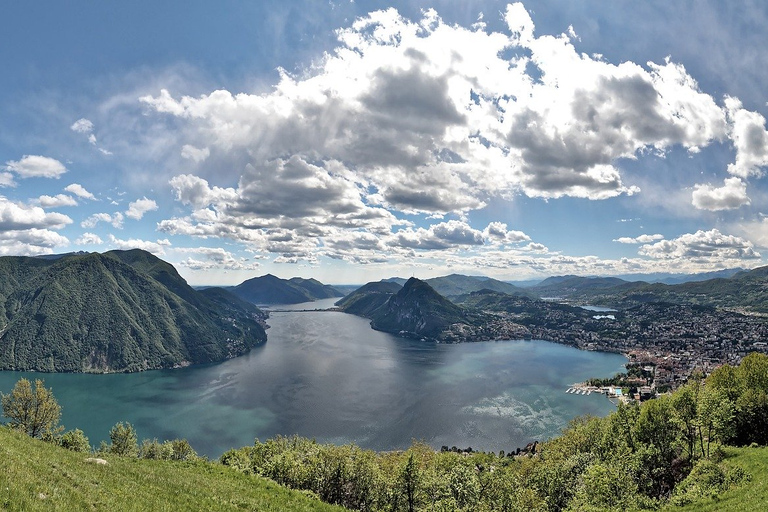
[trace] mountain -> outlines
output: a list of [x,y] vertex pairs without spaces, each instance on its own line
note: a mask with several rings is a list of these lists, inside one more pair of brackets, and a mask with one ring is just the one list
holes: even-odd
[[11,370],[94,372],[137,371],[219,361],[246,353],[254,346],[267,341],[263,323],[265,316],[259,309],[238,299],[220,288],[199,292],[190,287],[171,265],[143,250],[66,255],[55,259],[19,257],[0,257],[0,370]]
[[614,277],[583,277],[573,275],[557,276],[548,278],[536,285],[527,289],[541,296],[549,296],[568,297],[583,294],[588,294],[628,284],[630,282]]
[[470,324],[474,322],[466,312],[436,292],[429,284],[416,278],[410,278],[397,293],[393,294],[379,307],[370,313],[371,325],[374,329],[411,337],[438,339],[453,324],[461,323]]
[[512,295],[523,296],[533,296],[530,292],[508,283],[484,276],[469,276],[457,274],[450,275],[425,280],[435,291],[444,296],[452,298],[455,297],[484,289]]
[[298,277],[290,278],[288,282],[297,287],[306,291],[313,300],[340,297],[344,296],[341,292],[332,286],[323,284],[315,279],[305,279]]
[[671,273],[631,274],[616,276],[624,280],[631,281],[643,281],[648,283],[679,284],[690,282],[695,282],[708,280],[718,278],[729,278],[738,273],[746,271],[742,268],[734,268],[715,271],[691,274]]
[[630,303],[655,302],[667,302],[681,304],[693,304],[731,308],[739,308],[760,313],[768,313],[768,265],[751,270],[739,272],[729,278],[719,278],[696,282],[689,282],[675,285],[653,284],[647,284],[627,290],[616,290],[616,299]]
[[341,297],[342,293],[330,286],[325,285],[314,279],[293,278],[289,280],[282,279],[270,274],[249,279],[229,290],[243,300],[256,304],[293,304],[313,301],[319,299]]
[[342,311],[359,316],[368,317],[377,309],[384,305],[390,297],[402,289],[402,285],[391,281],[384,280],[377,282],[371,282],[364,285],[335,303]]

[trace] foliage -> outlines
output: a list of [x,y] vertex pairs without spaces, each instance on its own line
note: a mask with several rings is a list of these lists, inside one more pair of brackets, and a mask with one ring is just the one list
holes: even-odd
[[91,451],[91,446],[89,440],[82,430],[76,429],[64,433],[59,440],[59,443],[62,447],[75,452],[87,453]]
[[37,379],[33,390],[29,380],[22,378],[16,384],[9,395],[0,393],[0,398],[2,405],[3,415],[10,420],[9,425],[13,428],[20,430],[32,437],[53,437],[62,429],[59,425],[61,409],[50,389],[44,387],[44,381]]
[[113,426],[109,433],[111,443],[108,447],[108,452],[116,455],[130,457],[135,457],[139,455],[136,430],[129,422],[124,423],[120,422]]
[[109,464],[101,465],[86,462],[87,455],[66,450],[52,444],[40,442],[0,426],[0,510],[39,511],[111,510],[133,512],[159,510],[177,511],[202,510],[214,512],[254,510],[266,512],[280,512],[341,511],[341,508],[323,503],[304,494],[287,489],[260,477],[241,474],[217,463],[200,460],[181,462],[127,458],[110,455],[101,455]]
[[136,371],[154,368],[167,368],[183,364],[213,362],[240,355],[266,340],[266,334],[261,323],[264,317],[261,311],[223,290],[198,292],[190,287],[171,265],[141,250],[70,255],[53,260],[19,257],[0,257],[0,365],[0,370],[71,371]]

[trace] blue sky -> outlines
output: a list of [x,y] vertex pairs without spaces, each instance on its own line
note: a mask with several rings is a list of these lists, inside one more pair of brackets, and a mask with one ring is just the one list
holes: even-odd
[[263,273],[317,278],[330,283],[359,283],[395,275],[427,277],[457,272],[515,280],[563,274],[616,275],[655,272],[694,272],[764,265],[768,251],[768,199],[764,174],[768,168],[767,7],[763,2],[549,1],[530,2],[280,2],[55,2],[11,3],[0,8],[0,63],[0,255],[23,255],[142,247],[169,261],[193,284],[232,284]]

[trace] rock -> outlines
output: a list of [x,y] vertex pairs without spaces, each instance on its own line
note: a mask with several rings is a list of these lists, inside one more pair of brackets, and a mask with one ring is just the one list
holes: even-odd
[[101,465],[108,465],[108,463],[106,460],[99,458],[87,458],[86,457],[85,462],[90,463]]

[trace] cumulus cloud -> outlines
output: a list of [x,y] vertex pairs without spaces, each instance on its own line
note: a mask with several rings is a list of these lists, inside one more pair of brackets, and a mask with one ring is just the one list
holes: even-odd
[[751,203],[746,191],[746,183],[739,177],[725,178],[723,187],[716,188],[709,184],[699,184],[695,185],[692,195],[692,203],[696,208],[705,210],[716,211],[734,209]]
[[768,165],[768,132],[765,128],[766,119],[760,114],[743,109],[741,102],[737,99],[728,97],[726,101],[729,118],[732,124],[730,137],[736,150],[736,161],[728,166],[728,172],[742,178],[747,178],[751,176],[762,176],[764,171],[760,168]]
[[65,215],[53,212],[49,213],[45,212],[41,207],[33,206],[29,206],[11,201],[0,195],[0,232],[11,231],[26,230],[34,228],[41,229],[60,229],[71,223],[72,219]]
[[186,159],[189,159],[197,163],[201,162],[207,159],[210,154],[210,150],[207,148],[198,148],[194,146],[186,144],[182,147],[181,152],[181,156]]
[[[384,204],[407,211],[442,212],[481,208],[489,197],[518,193],[542,197],[575,196],[598,200],[639,191],[623,182],[617,159],[631,158],[648,149],[662,152],[677,144],[693,150],[727,136],[728,124],[724,110],[709,95],[703,94],[683,66],[669,61],[642,66],[632,63],[613,64],[578,53],[571,36],[536,36],[533,22],[521,4],[513,4],[506,11],[507,32],[487,32],[483,23],[469,29],[445,24],[434,11],[427,11],[421,21],[406,20],[393,9],[371,13],[338,33],[340,46],[316,66],[313,76],[294,77],[283,71],[274,92],[260,95],[235,94],[222,90],[198,97],[174,98],[168,90],[140,99],[157,112],[182,118],[194,139],[227,151],[234,160],[246,153],[254,166],[287,155],[315,155],[322,160],[339,160],[374,187]],[[192,156],[194,146],[185,143],[181,151]]]
[[58,178],[67,171],[66,167],[58,160],[48,157],[36,155],[26,155],[17,161],[10,161],[6,162],[6,170],[13,172],[20,178],[31,178],[35,177],[52,178]]
[[6,172],[0,172],[0,187],[15,187],[16,184],[13,178],[13,174]]
[[166,239],[157,240],[155,242],[138,239],[129,239],[125,240],[116,238],[115,236],[110,234],[109,237],[109,241],[110,245],[117,249],[122,250],[141,249],[152,253],[158,256],[165,256],[165,249],[171,245],[170,241]]
[[129,207],[125,214],[128,217],[139,221],[147,212],[157,210],[158,208],[157,203],[153,200],[144,197],[133,202],[129,203]]
[[180,265],[194,270],[210,270],[214,269],[229,270],[255,270],[261,265],[257,262],[241,257],[237,258],[230,252],[222,248],[200,247],[198,248],[178,248],[174,249],[174,253],[189,253],[200,256],[202,259],[190,257],[179,262]]
[[100,222],[110,223],[114,227],[120,229],[122,228],[124,219],[123,214],[119,212],[116,212],[111,215],[107,213],[97,213],[90,216],[81,222],[81,227],[86,228],[93,228]]
[[414,229],[408,228],[397,231],[395,239],[398,246],[407,248],[429,250],[440,250],[464,246],[481,246],[484,242],[484,237],[482,232],[472,228],[466,223],[461,221],[452,220],[433,225],[426,229],[422,228]]
[[93,131],[94,127],[93,123],[89,120],[85,118],[81,118],[74,122],[70,127],[71,130],[78,133],[89,134]]
[[96,200],[96,197],[81,185],[76,183],[74,183],[67,186],[64,190],[77,196],[84,199]]
[[103,244],[103,240],[97,235],[93,233],[85,232],[75,241],[75,244],[80,245],[99,245]]
[[490,222],[483,232],[485,239],[486,239],[493,243],[517,243],[531,241],[530,237],[521,231],[507,229],[507,224],[499,222]]
[[105,155],[113,155],[110,151],[98,146],[98,141],[96,135],[93,133],[94,129],[94,124],[89,120],[85,118],[81,118],[74,122],[70,127],[71,130],[82,134],[87,135],[87,139],[89,143],[98,149],[98,151]]
[[637,237],[622,237],[612,240],[615,242],[626,244],[647,244],[666,238],[660,234],[644,234]]
[[69,244],[69,240],[65,237],[53,231],[47,229],[31,228],[29,229],[14,231],[6,231],[0,230],[0,255],[26,255],[31,256],[51,253],[53,248],[63,247]]
[[49,208],[65,206],[77,206],[78,204],[76,200],[70,196],[65,194],[58,194],[54,196],[43,195],[38,198],[38,203],[44,208]]
[[755,251],[751,242],[741,237],[722,234],[717,228],[707,231],[700,230],[695,233],[682,235],[674,240],[664,240],[651,244],[643,245],[639,250],[639,254],[655,259],[688,259],[713,262],[719,262],[731,260],[751,260],[760,258],[760,254]]

